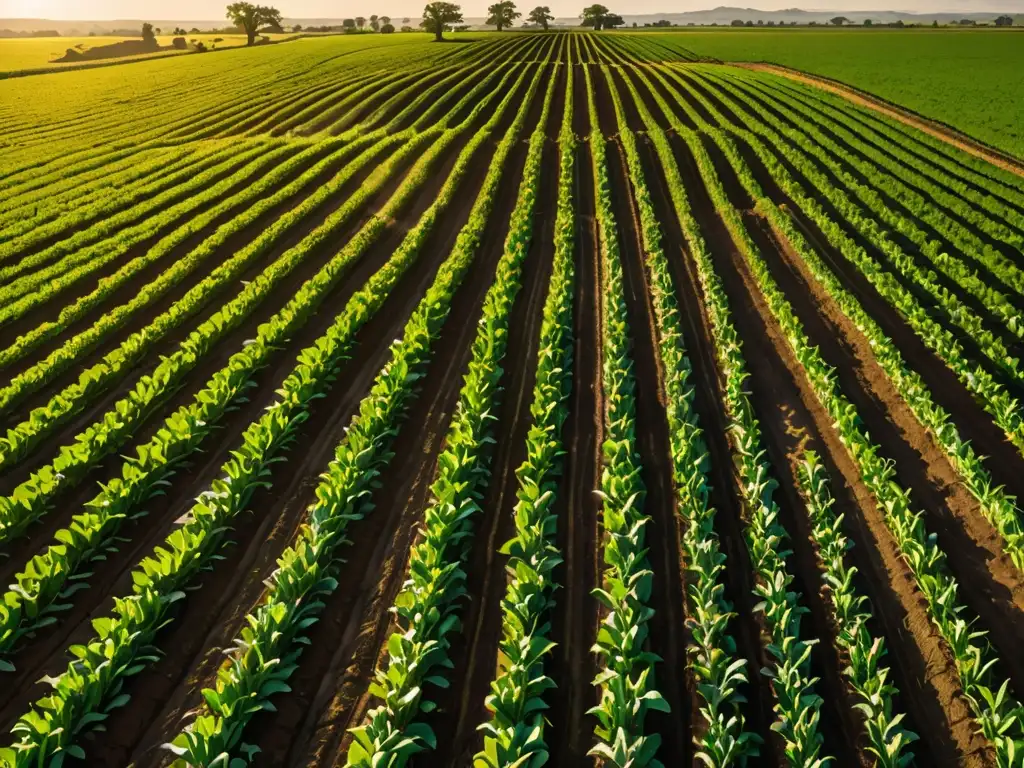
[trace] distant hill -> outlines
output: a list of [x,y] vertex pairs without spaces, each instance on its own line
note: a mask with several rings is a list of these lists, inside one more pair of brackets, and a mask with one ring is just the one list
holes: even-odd
[[[930,24],[934,21],[944,24],[965,19],[989,23],[1002,13],[1016,15],[1018,25],[1024,24],[1024,18],[1018,0],[989,0],[989,5],[996,10],[965,12],[915,13],[896,11],[808,11],[797,8],[775,11],[723,6],[707,10],[634,15],[620,12],[628,26],[666,20],[677,26],[718,24],[727,26],[734,20],[808,24],[812,22],[827,24],[832,17],[843,16],[858,24],[868,19],[881,24],[901,21],[905,23]],[[21,34],[53,29],[63,36],[79,36],[127,33],[141,28],[143,20],[73,21],[57,21],[45,19],[0,19],[0,36],[4,30]],[[189,30],[196,28],[203,30],[221,29],[227,26],[227,20],[149,20],[156,27],[168,31],[179,26]],[[304,26],[341,26],[342,18],[321,18],[317,19],[284,19],[285,29],[299,23]],[[559,17],[552,23],[557,26],[575,26],[580,23],[577,17]],[[466,17],[465,23],[475,29],[484,29],[485,17]],[[392,18],[396,26],[402,26],[402,18]],[[419,23],[418,17],[408,22],[412,27]],[[620,7],[613,2],[607,4],[614,10]]]
[[734,20],[768,21],[804,24],[812,22],[825,25],[835,16],[844,16],[854,22],[860,23],[867,19],[880,23],[892,23],[897,22],[927,24],[937,21],[941,24],[966,19],[981,22],[990,22],[1003,13],[1022,14],[1019,3],[995,1],[996,10],[978,12],[913,13],[898,11],[808,11],[797,8],[774,11],[763,11],[758,9],[723,6],[708,10],[673,13],[635,15],[621,14],[628,25],[635,21],[639,24],[652,23],[658,20],[667,20],[679,26],[685,26],[690,23],[697,25],[709,25],[714,23],[727,25]]

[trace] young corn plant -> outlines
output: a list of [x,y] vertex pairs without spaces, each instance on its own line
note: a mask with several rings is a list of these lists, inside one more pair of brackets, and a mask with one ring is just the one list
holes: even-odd
[[[748,375],[737,331],[732,322],[727,296],[692,214],[673,154],[662,149],[659,153],[676,213],[693,257],[713,328],[716,355],[725,376],[725,403],[730,422],[730,433],[746,514],[744,537],[756,577],[755,593],[761,599],[756,608],[765,615],[765,650],[773,663],[760,671],[770,680],[775,697],[774,708],[777,718],[771,727],[780,737],[787,760],[794,764],[810,766],[827,765],[831,760],[820,755],[823,740],[818,728],[821,699],[813,690],[817,679],[810,676],[810,653],[816,640],[803,640],[799,621],[807,609],[800,604],[800,595],[788,588],[792,581],[786,565],[788,534],[778,521],[778,507],[773,497],[777,482],[772,478],[753,405],[744,383]],[[728,200],[703,145],[693,131],[682,125],[659,93],[648,85],[651,95],[693,155],[711,199],[740,247],[750,239]],[[644,108],[652,134],[660,133]]]
[[572,77],[567,78],[564,114],[559,139],[558,192],[552,276],[542,321],[531,415],[533,422],[527,436],[527,459],[517,470],[517,503],[513,514],[517,535],[503,546],[502,553],[507,555],[508,586],[501,604],[503,616],[497,674],[484,704],[492,716],[478,728],[484,733],[484,748],[473,758],[476,768],[503,768],[511,765],[538,768],[547,762],[544,693],[555,685],[544,673],[544,660],[554,645],[548,638],[548,616],[554,605],[554,569],[563,561],[554,541],[558,522],[553,510],[563,460],[562,427],[567,415],[573,375],[573,299],[575,282],[573,189],[576,142],[572,129]]
[[[643,242],[658,333],[658,346],[664,372],[664,380],[678,514],[685,523],[682,541],[687,572],[688,625],[693,639],[688,648],[689,668],[703,702],[704,731],[695,735],[699,759],[709,766],[733,765],[757,754],[758,736],[744,729],[742,688],[748,683],[744,659],[736,657],[736,643],[728,633],[728,624],[735,614],[725,597],[722,576],[727,564],[714,529],[715,510],[710,505],[708,478],[708,453],[693,403],[694,389],[688,382],[693,370],[684,348],[679,310],[658,221],[646,182],[635,135],[627,127],[619,90],[604,68],[618,121],[619,139],[625,151],[630,178],[640,214]],[[623,78],[646,126],[655,125],[630,80]],[[663,133],[656,130],[647,134],[661,154],[667,150]]]
[[867,598],[855,589],[852,580],[858,569],[846,565],[846,553],[852,546],[842,531],[843,516],[836,514],[826,471],[816,453],[807,451],[798,469],[798,478],[810,521],[822,569],[822,580],[833,610],[833,618],[837,627],[836,641],[850,664],[843,672],[860,700],[856,705],[863,717],[865,733],[869,743],[868,749],[882,768],[903,768],[912,763],[914,758],[907,747],[919,737],[901,726],[905,714],[894,712],[893,696],[899,692],[889,680],[889,669],[881,664],[886,652],[883,637],[873,637],[867,626],[870,615]]
[[[246,509],[254,491],[270,483],[270,465],[293,443],[297,427],[308,417],[310,404],[330,386],[348,349],[354,327],[362,324],[379,306],[422,246],[430,226],[411,231],[396,254],[375,276],[379,280],[353,297],[325,335],[300,353],[297,368],[286,378],[277,401],[243,434],[243,441],[224,466],[224,477],[216,480],[197,500],[181,526],[133,571],[133,593],[115,601],[114,615],[94,621],[98,636],[71,651],[77,658],[63,674],[49,681],[55,691],[21,717],[13,730],[17,738],[13,748],[0,752],[0,760],[17,767],[41,764],[67,751],[77,754],[82,749],[76,742],[82,731],[105,720],[109,711],[128,702],[128,694],[120,692],[126,677],[136,674],[156,658],[155,638],[159,630],[173,619],[172,605],[184,597],[198,573],[217,559],[234,519]],[[466,174],[472,155],[488,137],[480,131],[460,155],[464,161],[453,169],[456,180]],[[352,240],[337,258],[366,247],[365,231]],[[415,188],[424,180],[429,166],[414,171],[405,183]],[[442,152],[460,133],[452,129],[430,151]],[[440,199],[449,202],[455,194],[456,181]],[[444,209],[435,205],[429,219],[432,224]],[[210,722],[204,719],[199,730],[210,729]],[[514,88],[501,103],[508,104]],[[438,300],[439,311],[448,304]]]
[[645,494],[635,440],[635,386],[617,228],[613,212],[604,136],[600,131],[590,70],[585,68],[591,128],[589,144],[595,182],[596,214],[600,243],[601,287],[602,385],[605,433],[601,487],[605,567],[602,586],[593,592],[607,612],[600,626],[593,650],[600,657],[602,669],[593,682],[600,690],[600,703],[589,711],[599,720],[595,731],[598,741],[589,753],[618,768],[649,766],[661,768],[656,756],[661,740],[659,734],[645,735],[643,722],[650,710],[667,712],[670,706],[656,689],[653,670],[660,657],[647,650],[648,624],[655,611],[648,605],[654,576],[646,556],[645,531],[649,518],[642,513]]
[[[388,661],[377,672],[369,691],[383,702],[368,714],[368,722],[354,730],[345,766],[364,768],[381,765],[404,767],[411,756],[436,746],[430,726],[415,719],[434,710],[436,703],[424,697],[426,684],[447,687],[444,670],[455,666],[448,654],[449,634],[460,630],[458,603],[466,593],[463,563],[471,547],[474,519],[489,478],[494,411],[500,403],[501,363],[507,347],[509,314],[521,286],[521,267],[532,239],[533,217],[544,139],[543,134],[553,93],[549,83],[538,130],[532,135],[523,177],[496,279],[486,296],[469,367],[439,461],[431,501],[425,512],[420,538],[410,553],[409,575],[393,607],[399,628],[387,641]],[[541,81],[542,68],[538,68],[515,121],[521,126]],[[479,232],[467,247],[476,247]]]
[[[496,196],[505,160],[519,131],[516,123],[500,145],[461,239],[441,270],[437,280],[407,324],[402,340],[393,344],[391,361],[379,374],[352,421],[315,493],[317,500],[310,508],[296,544],[286,549],[269,581],[268,593],[262,604],[246,618],[247,623],[229,655],[229,664],[219,670],[216,687],[202,691],[210,714],[200,716],[165,747],[178,755],[177,765],[205,766],[222,756],[227,760],[238,751],[252,759],[253,749],[240,744],[246,724],[257,713],[271,707],[270,697],[290,691],[287,681],[297,667],[302,648],[309,641],[302,633],[319,620],[326,598],[338,588],[336,574],[347,527],[372,511],[371,495],[377,486],[376,478],[393,457],[389,448],[416,397],[417,383],[427,368],[436,338],[448,315],[455,292],[475,256],[475,250],[464,246],[476,243]],[[453,197],[463,173],[455,172],[439,196],[438,211]],[[492,132],[493,119],[476,135],[473,144],[478,145]],[[377,287],[372,282],[362,290],[364,300],[371,301]],[[435,217],[427,215],[418,226],[427,230]],[[464,169],[473,152],[463,156]],[[419,234],[414,232],[409,242],[417,242]]]

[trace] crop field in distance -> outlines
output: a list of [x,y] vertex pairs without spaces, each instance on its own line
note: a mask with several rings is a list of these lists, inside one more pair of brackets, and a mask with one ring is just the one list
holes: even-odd
[[[0,78],[11,74],[42,70],[56,70],[75,67],[81,68],[122,62],[126,59],[136,60],[160,56],[174,55],[187,52],[169,49],[176,35],[157,35],[156,40],[164,50],[158,52],[114,59],[105,59],[82,62],[58,62],[68,49],[87,50],[93,47],[108,45],[122,41],[125,37],[103,36],[75,37],[18,38],[0,39]],[[246,46],[246,36],[241,34],[200,33],[183,35],[187,41],[200,41],[208,48],[219,49]],[[289,39],[291,34],[266,34],[267,38],[274,41]]]
[[1024,177],[1019,159],[911,114],[784,71],[721,63],[677,35],[557,32],[483,35],[440,46],[419,35],[336,37],[0,81],[0,646],[0,765],[7,766],[689,766],[1019,766],[1024,752],[1024,364]]
[[954,127],[1018,157],[1024,156],[1024,99],[1019,98],[1024,86],[1024,35],[1018,31],[1008,34],[992,29],[825,29],[799,28],[783,30],[758,28],[737,30],[727,29],[663,33],[678,45],[688,48],[700,56],[727,61],[770,62],[835,79]]

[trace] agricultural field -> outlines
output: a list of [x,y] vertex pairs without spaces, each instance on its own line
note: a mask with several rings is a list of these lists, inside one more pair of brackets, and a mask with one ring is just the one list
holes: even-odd
[[725,61],[768,62],[831,78],[951,126],[1005,152],[1024,158],[1024,67],[1024,33],[1019,29],[816,29],[724,29],[665,34],[675,44],[686,46],[700,55]]
[[[81,62],[59,62],[54,60],[61,58],[69,48],[84,50],[98,46],[104,46],[124,41],[126,37],[120,36],[26,38],[14,38],[0,39],[0,77],[40,70],[50,71],[71,68],[83,68],[109,65],[113,63],[123,63],[127,60],[136,60],[177,55],[190,52],[171,49],[175,35],[159,35],[155,39],[164,50],[140,55]],[[211,50],[245,46],[248,38],[243,34],[185,34],[186,41],[200,41]],[[293,34],[270,34],[264,35],[275,42],[294,38]]]
[[607,33],[491,34],[463,44],[431,44],[422,36],[333,38],[0,82],[4,150],[0,174],[0,571],[7,586],[0,609],[0,766],[437,766],[1018,765],[1024,746],[1024,529],[1017,500],[1024,492],[1024,175],[829,91],[758,70],[703,61],[691,48],[661,37]]

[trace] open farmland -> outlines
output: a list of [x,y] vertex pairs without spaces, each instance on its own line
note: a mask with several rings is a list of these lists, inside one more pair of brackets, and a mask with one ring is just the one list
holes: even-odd
[[[179,51],[171,48],[176,35],[157,35],[156,40],[163,49],[157,52],[126,57],[79,62],[57,62],[69,48],[85,50],[97,46],[104,46],[124,41],[125,37],[112,36],[25,38],[12,38],[0,39],[0,77],[40,70],[56,70],[68,68],[82,68],[109,65],[113,63],[124,63],[125,59],[136,60],[188,53],[188,49]],[[184,34],[188,41],[200,41],[208,48],[219,49],[243,46],[247,43],[245,35],[229,34],[203,34]],[[268,39],[276,41],[288,39],[293,35],[283,34],[267,34]]]
[[[758,70],[704,62],[671,37],[537,32],[440,45],[412,36],[316,40],[0,82],[4,153],[0,174],[0,571],[8,587],[0,611],[2,765],[525,766],[834,765],[1013,766],[1024,752],[1024,528],[1017,502],[1024,490],[1024,176],[833,93]],[[68,96],[48,120],[26,93],[53,98]]]
[[732,62],[771,62],[841,82],[963,131],[976,139],[1024,158],[1024,69],[1024,34],[1018,29],[906,29],[821,28],[775,29],[706,30],[667,34],[673,44],[685,46],[701,56]]

